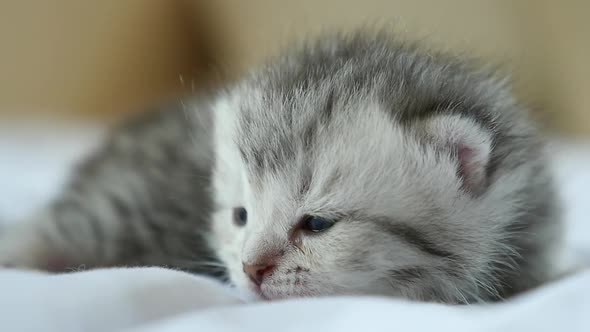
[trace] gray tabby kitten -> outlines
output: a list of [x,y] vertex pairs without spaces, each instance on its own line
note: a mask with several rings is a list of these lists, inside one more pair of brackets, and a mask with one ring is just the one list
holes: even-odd
[[463,60],[394,41],[385,34],[358,33],[350,36],[329,36],[287,52],[216,96],[147,115],[113,132],[106,144],[79,168],[63,195],[32,221],[5,231],[0,243],[0,263],[53,270],[79,266],[162,265],[227,277],[237,287],[251,290],[264,299],[341,294],[380,294],[428,301],[463,303],[498,300],[548,281],[556,272],[554,257],[559,245],[560,223],[552,181],[544,159],[544,145],[523,108],[513,98],[505,82]]

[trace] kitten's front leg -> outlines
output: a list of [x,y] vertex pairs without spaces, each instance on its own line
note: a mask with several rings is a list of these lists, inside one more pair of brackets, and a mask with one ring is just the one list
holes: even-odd
[[[64,239],[54,220],[47,214],[47,215],[6,226],[0,229],[0,267],[55,271],[62,271],[67,268],[82,268],[92,262],[96,262],[95,255],[90,249],[92,238],[87,239],[86,245],[75,250],[70,242]],[[83,233],[79,229],[83,224],[70,231],[79,233],[81,238]]]
[[0,230],[0,267],[13,268],[42,269],[42,253],[46,251],[42,247],[42,241],[32,225],[3,226]]

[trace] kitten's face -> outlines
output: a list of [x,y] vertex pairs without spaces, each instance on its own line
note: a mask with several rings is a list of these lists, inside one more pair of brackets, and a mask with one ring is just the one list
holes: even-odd
[[[459,264],[478,264],[469,260],[462,261],[463,256],[477,257],[489,255],[493,250],[486,247],[492,234],[492,225],[482,225],[481,219],[503,213],[488,208],[463,189],[463,181],[459,175],[457,161],[450,155],[444,156],[420,139],[424,126],[402,126],[392,121],[376,102],[365,99],[344,106],[335,101],[329,122],[324,123],[317,110],[300,110],[301,119],[293,118],[291,130],[286,130],[273,115],[281,112],[282,104],[264,105],[261,100],[236,98],[219,104],[226,110],[257,108],[260,112],[257,117],[269,116],[271,120],[249,123],[237,114],[231,139],[224,141],[232,155],[228,169],[233,169],[233,176],[218,176],[218,181],[234,181],[231,185],[217,185],[235,191],[223,193],[226,208],[218,212],[219,235],[228,242],[222,246],[221,257],[228,266],[231,280],[239,287],[252,290],[267,299],[334,294],[371,294],[396,295],[419,299],[447,298],[451,301],[461,301],[445,293],[447,289],[459,287],[452,274],[462,274],[461,279],[469,279],[469,271],[461,271]],[[265,272],[259,287],[245,271],[244,265],[272,265],[271,270]],[[236,224],[236,215],[231,208],[241,206],[247,210],[248,218],[246,225]],[[265,129],[255,132],[258,125],[264,125]],[[450,119],[453,124],[462,120]]]
[[[495,296],[493,266],[502,262],[510,248],[502,247],[503,230],[512,220],[518,205],[508,197],[518,191],[527,170],[504,173],[496,171],[492,179],[487,173],[492,146],[492,133],[471,118],[452,108],[472,109],[491,106],[496,100],[482,93],[492,88],[491,83],[448,71],[450,67],[430,62],[430,57],[397,60],[398,54],[388,55],[378,49],[373,60],[365,59],[375,54],[353,56],[328,47],[325,57],[307,58],[300,64],[288,60],[276,69],[261,73],[233,90],[216,104],[216,168],[213,181],[218,207],[213,225],[214,241],[220,257],[228,267],[230,278],[238,287],[251,290],[266,299],[337,294],[375,294],[400,296],[416,299],[465,303],[485,296]],[[248,215],[245,225],[235,223],[235,207],[245,207]],[[413,71],[403,71],[414,60]]]

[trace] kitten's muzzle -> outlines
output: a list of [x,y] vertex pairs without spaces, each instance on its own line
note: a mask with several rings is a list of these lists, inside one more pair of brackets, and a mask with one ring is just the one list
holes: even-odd
[[263,264],[251,265],[243,263],[243,270],[249,278],[256,286],[260,287],[263,281],[265,276],[271,273],[275,268],[275,264]]

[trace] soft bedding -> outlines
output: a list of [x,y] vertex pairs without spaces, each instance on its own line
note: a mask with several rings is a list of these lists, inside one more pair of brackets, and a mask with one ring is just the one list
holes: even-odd
[[[254,303],[246,296],[208,279],[175,271],[153,268],[106,269],[58,275],[5,269],[0,272],[0,330],[5,331],[245,331],[389,331],[400,330],[423,331],[443,330],[468,331],[590,331],[590,272],[585,267],[590,265],[590,143],[567,143],[555,141],[552,147],[551,156],[564,203],[567,225],[565,250],[562,263],[573,271],[565,278],[503,303],[490,305],[452,306],[410,302],[397,299],[350,297],[315,299],[300,299],[269,303]],[[101,128],[85,128],[77,126],[63,126],[29,125],[24,128],[6,123],[0,130],[0,220],[11,221],[23,218],[45,202],[58,190],[74,161],[95,144],[100,136]]]

